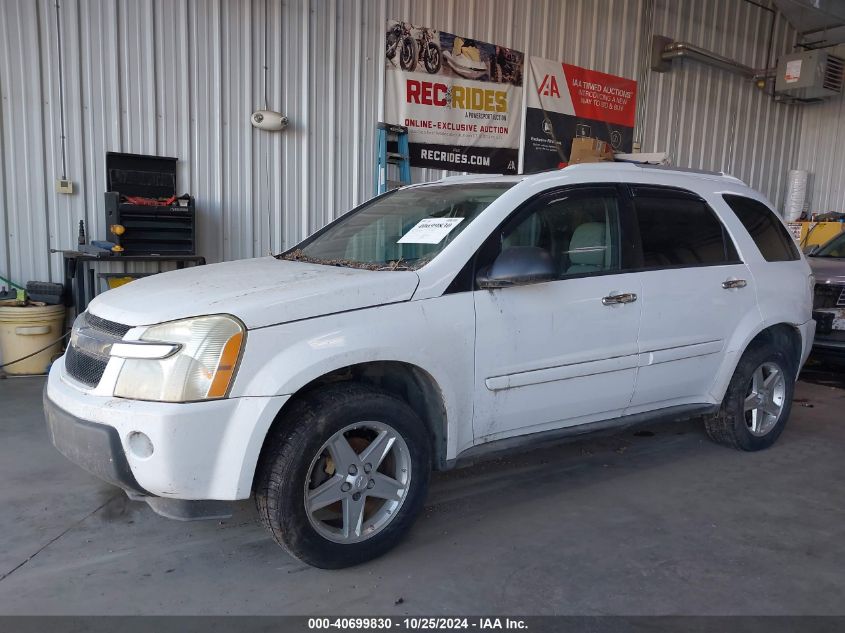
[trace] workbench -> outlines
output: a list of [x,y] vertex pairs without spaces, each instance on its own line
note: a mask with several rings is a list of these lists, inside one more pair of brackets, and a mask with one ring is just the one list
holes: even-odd
[[99,292],[99,285],[95,276],[97,264],[106,263],[122,263],[124,272],[126,268],[125,264],[135,262],[160,262],[176,262],[176,269],[183,269],[187,263],[194,265],[202,265],[206,263],[204,256],[194,255],[113,255],[109,252],[95,253],[72,250],[61,250],[51,249],[51,253],[60,253],[63,258],[63,267],[66,296],[65,302],[67,306],[74,306],[77,314],[83,312],[89,303]]

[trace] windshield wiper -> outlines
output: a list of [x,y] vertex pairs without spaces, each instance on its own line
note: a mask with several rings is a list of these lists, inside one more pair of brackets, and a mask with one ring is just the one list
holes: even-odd
[[403,260],[405,259],[400,257],[398,260],[388,262],[387,264],[377,269],[377,270],[382,271],[392,271],[401,270],[405,271],[414,270],[413,266],[408,266],[409,260]]
[[363,262],[354,260],[342,259],[327,259],[312,257],[305,254],[302,250],[298,249],[289,253],[275,256],[277,259],[330,266],[351,268],[375,271],[415,270],[415,268],[407,264],[408,260],[398,259],[400,260],[391,261],[386,264],[379,262]]
[[289,261],[293,261],[340,267],[349,267],[353,268],[366,267],[361,262],[357,262],[353,260],[339,259],[326,259],[308,256],[302,250],[298,249],[294,251],[286,254],[276,256],[277,259],[281,259]]

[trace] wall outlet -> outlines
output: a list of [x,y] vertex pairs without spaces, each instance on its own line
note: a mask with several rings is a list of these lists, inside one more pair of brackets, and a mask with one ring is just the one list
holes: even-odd
[[64,194],[73,194],[73,183],[71,180],[63,179],[57,179],[56,184],[56,192]]

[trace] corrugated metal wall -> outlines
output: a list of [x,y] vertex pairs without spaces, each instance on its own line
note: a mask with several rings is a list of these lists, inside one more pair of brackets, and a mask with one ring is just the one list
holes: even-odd
[[[845,161],[845,150],[842,146],[845,141],[845,97],[839,96],[819,103],[804,106],[800,136],[800,147],[795,168],[808,170],[811,174],[808,188],[807,207],[812,212],[826,212],[830,211],[845,212],[845,178],[843,178],[843,161]],[[828,51],[841,57],[845,57],[845,46],[840,46]]]
[[[668,75],[641,71],[652,32],[691,41],[759,68],[764,63],[769,15],[741,0],[268,0],[135,0],[60,0],[63,43],[68,174],[77,191],[69,196],[55,193],[54,181],[60,174],[57,42],[55,0],[2,0],[0,7],[0,206],[0,274],[19,280],[60,278],[60,260],[47,250],[74,246],[78,221],[84,218],[90,237],[106,238],[102,217],[106,150],[179,156],[179,190],[195,194],[201,219],[199,252],[212,261],[260,255],[287,247],[371,194],[374,125],[381,111],[383,34],[386,18],[396,17],[517,48],[524,52],[643,80],[641,136],[644,150],[669,150],[679,165],[732,171],[779,203],[794,151],[799,109],[772,104],[749,83],[722,71],[679,60]],[[248,115],[263,104],[263,41],[267,5],[269,106],[288,115],[292,125],[282,134],[251,129]],[[782,19],[777,22],[776,50],[787,51],[794,35]],[[415,181],[440,175],[415,169]]]
[[[689,60],[674,60],[671,73],[650,73],[644,125],[643,151],[669,151],[674,164],[691,166],[730,173],[766,195],[780,210],[785,193],[787,172],[793,165],[802,106],[779,104],[742,77]],[[772,15],[749,3],[735,0],[692,2],[675,2],[664,0],[655,13],[654,32],[697,45],[756,69],[765,68],[767,43]],[[775,18],[773,41],[773,57],[792,50],[796,33],[779,13]]]

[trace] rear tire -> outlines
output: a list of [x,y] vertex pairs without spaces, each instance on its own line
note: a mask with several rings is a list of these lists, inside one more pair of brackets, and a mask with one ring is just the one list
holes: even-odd
[[425,425],[407,404],[390,394],[362,384],[345,383],[325,387],[296,401],[267,441],[256,478],[255,497],[260,519],[276,541],[292,556],[315,567],[333,569],[356,565],[380,556],[396,545],[410,527],[424,504],[430,473],[430,442]]
[[746,350],[739,362],[730,383],[719,411],[715,415],[705,418],[705,427],[708,435],[715,442],[741,450],[754,451],[765,449],[772,445],[782,433],[790,415],[795,383],[795,366],[783,351],[771,344],[756,344]]

